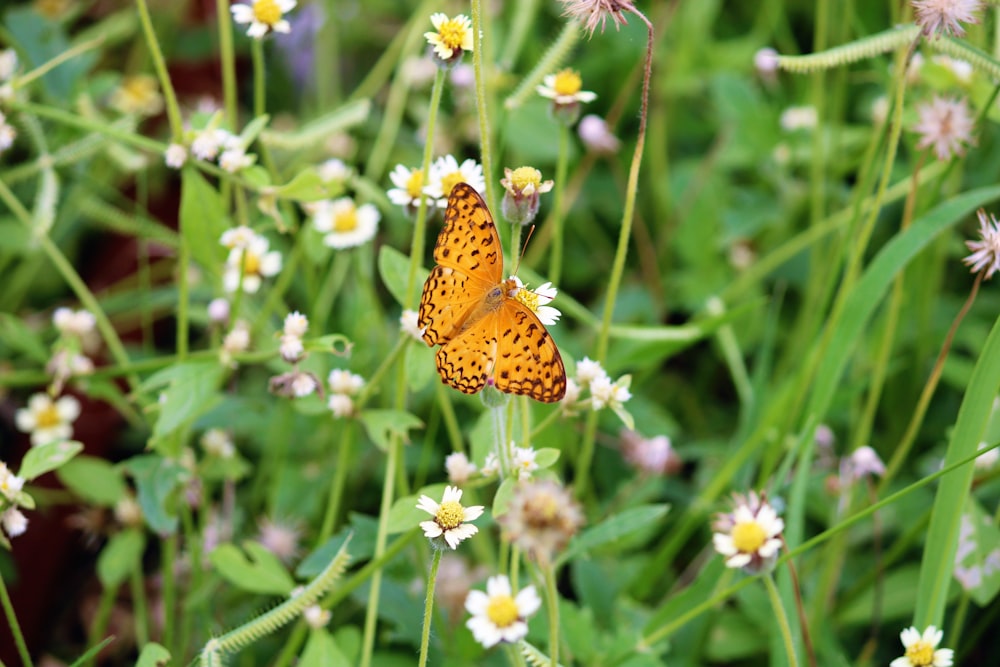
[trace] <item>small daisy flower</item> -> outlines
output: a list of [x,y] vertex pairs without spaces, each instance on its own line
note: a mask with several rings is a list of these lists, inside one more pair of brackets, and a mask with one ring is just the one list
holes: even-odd
[[674,474],[680,471],[682,464],[668,436],[662,435],[647,439],[634,431],[625,429],[621,434],[621,447],[623,458],[636,469],[644,474],[662,476]]
[[445,460],[445,466],[450,482],[457,485],[463,484],[468,481],[471,476],[477,472],[477,468],[475,464],[471,462],[465,454],[461,452],[456,452],[447,456]]
[[619,408],[631,398],[631,393],[621,378],[613,384],[607,374],[596,378],[590,382],[590,386],[592,405],[593,410],[599,410],[605,407]]
[[530,477],[532,472],[538,469],[537,458],[537,451],[530,447],[525,448],[517,447],[513,447],[513,468],[516,472],[519,479],[524,479]]
[[573,18],[584,24],[591,37],[599,25],[603,34],[606,21],[610,18],[617,31],[623,25],[628,24],[623,13],[634,10],[633,4],[628,0],[561,0],[564,6],[564,14]]
[[534,312],[542,323],[548,326],[556,324],[561,316],[561,311],[547,304],[552,302],[557,294],[557,289],[552,286],[551,282],[547,282],[532,290],[527,289],[517,276],[511,276],[516,286],[509,295],[526,306]]
[[431,539],[433,545],[438,538],[442,538],[451,549],[456,549],[459,543],[475,535],[478,531],[477,527],[468,522],[475,520],[481,516],[484,510],[483,506],[463,507],[460,502],[463,492],[457,487],[447,486],[440,504],[424,494],[420,497],[417,507],[434,516],[434,520],[424,521],[419,524],[425,536]]
[[17,507],[11,506],[6,509],[0,516],[0,524],[2,524],[4,531],[11,537],[16,537],[22,534],[26,531],[28,521],[22,512]]
[[509,580],[505,575],[490,577],[487,581],[486,593],[476,590],[470,591],[465,603],[466,610],[473,616],[465,623],[476,640],[487,649],[501,642],[514,643],[524,638],[528,632],[527,618],[533,615],[541,606],[541,600],[533,586],[524,587],[514,597]]
[[550,562],[554,555],[563,549],[584,522],[583,512],[568,490],[554,480],[520,481],[512,493],[507,513],[498,518],[506,536],[532,558],[542,562]]
[[781,114],[779,123],[783,130],[787,132],[793,132],[801,130],[812,130],[817,126],[818,120],[818,114],[816,108],[812,106],[793,106],[785,109]]
[[576,364],[576,381],[583,387],[588,387],[595,380],[602,378],[607,378],[607,373],[602,367],[599,361],[592,360],[587,357],[585,357]]
[[347,395],[355,395],[363,389],[365,382],[363,378],[346,370],[338,369],[334,369],[329,373],[328,380],[328,386],[332,392]]
[[220,359],[224,365],[233,365],[233,356],[246,351],[249,347],[251,342],[249,325],[244,321],[238,320],[233,326],[223,339],[220,352]]
[[242,146],[236,145],[225,149],[219,156],[219,166],[224,170],[230,173],[236,173],[253,165],[256,160],[255,156],[247,154]]
[[354,401],[349,395],[334,393],[329,396],[327,403],[328,409],[333,413],[334,417],[338,418],[351,417],[354,413]]
[[[269,250],[269,241],[264,237],[250,232],[251,236],[243,247],[239,245],[232,248],[227,259],[223,280],[224,289],[228,292],[234,292],[242,284],[243,292],[251,294],[256,293],[261,287],[263,278],[271,277],[280,272],[282,265],[282,257],[280,252]],[[228,246],[226,234],[223,234],[222,243]]]
[[402,331],[416,340],[422,341],[423,332],[423,328],[419,327],[418,313],[413,310],[405,309],[400,316],[400,326]]
[[61,307],[55,310],[53,314],[53,324],[58,329],[61,334],[83,338],[90,334],[95,330],[96,324],[96,317],[88,311],[83,309],[75,311],[69,308]]
[[538,94],[553,101],[556,106],[568,106],[591,102],[597,98],[596,93],[582,90],[582,79],[579,73],[569,68],[565,68],[557,73],[546,75],[543,79],[543,83],[535,88]]
[[489,453],[485,459],[481,471],[482,474],[487,477],[497,475],[500,469],[499,460],[495,453]]
[[970,266],[971,272],[976,273],[985,269],[984,279],[988,279],[1000,269],[1000,222],[991,214],[987,217],[985,210],[980,209],[977,213],[980,223],[980,234],[981,240],[965,242],[972,254],[964,258],[963,262]]
[[431,20],[436,32],[426,32],[424,36],[433,49],[434,55],[440,59],[441,64],[448,65],[456,63],[465,51],[472,52],[474,45],[471,20],[467,16],[460,14],[451,19],[445,13],[436,13],[431,16]]
[[982,0],[912,0],[911,4],[915,9],[915,23],[922,28],[922,32],[926,37],[945,35],[964,36],[965,30],[962,23],[980,23],[977,14],[983,8]]
[[437,200],[437,205],[442,208],[447,207],[447,199],[455,185],[461,182],[467,183],[482,195],[485,191],[485,183],[482,166],[473,159],[466,159],[460,166],[453,155],[446,155],[437,159],[431,166],[429,182],[425,189],[426,194]]
[[335,200],[318,202],[313,209],[313,224],[318,231],[324,234],[324,244],[333,248],[341,249],[359,246],[373,239],[377,231],[380,215],[376,207],[369,203],[358,207],[350,197],[343,197]]
[[309,373],[302,372],[298,372],[293,375],[291,382],[291,389],[294,396],[301,398],[312,394],[320,389],[319,381],[316,377]]
[[225,459],[232,458],[236,452],[235,446],[230,435],[225,430],[214,428],[204,432],[200,441],[203,448],[208,455]]
[[5,49],[0,51],[0,82],[6,82],[12,78],[17,69],[18,63],[18,57],[15,49]]
[[299,541],[302,535],[302,530],[294,524],[271,520],[270,518],[264,517],[258,520],[258,534],[255,540],[258,542],[282,561],[288,563],[294,560],[299,555]]
[[25,482],[23,478],[17,476],[10,470],[4,462],[0,461],[0,493],[10,501],[15,501],[22,489]]
[[242,225],[237,227],[228,229],[220,236],[220,243],[227,248],[232,249],[244,249],[249,247],[257,240],[257,234],[248,226]]
[[313,629],[320,629],[325,627],[330,622],[332,615],[330,611],[322,608],[319,604],[315,604],[306,608],[303,612],[303,617],[307,624]]
[[393,204],[404,207],[411,213],[416,211],[419,207],[421,198],[424,194],[424,181],[423,174],[420,168],[409,168],[399,163],[390,174],[390,179],[395,187],[388,190],[386,195]]
[[918,122],[912,129],[921,136],[917,144],[917,149],[933,148],[935,154],[939,160],[947,160],[955,156],[964,155],[966,146],[974,142],[973,136],[974,120],[965,99],[950,99],[936,96],[930,102],[917,105]]
[[351,168],[343,161],[337,158],[332,158],[322,163],[318,168],[318,172],[321,179],[324,183],[337,182],[344,182],[351,176]]
[[782,543],[781,534],[784,528],[784,524],[775,511],[761,496],[751,492],[748,496],[734,495],[734,512],[727,514],[719,514],[714,525],[713,544],[717,552],[725,557],[727,568],[742,568],[749,573],[756,573],[771,565],[776,557]]
[[283,325],[283,331],[285,335],[301,337],[304,336],[308,328],[308,318],[304,315],[297,311],[293,311],[286,316]]
[[304,347],[302,339],[296,336],[286,334],[281,336],[281,343],[279,347],[279,352],[282,359],[289,363],[293,363],[299,360],[304,353]]
[[16,414],[16,425],[22,432],[31,433],[31,442],[33,446],[69,439],[73,433],[72,424],[80,414],[81,408],[79,401],[71,396],[64,396],[54,401],[46,393],[37,393],[30,397],[27,407],[18,410]]
[[890,663],[890,667],[950,667],[953,663],[953,649],[936,649],[943,636],[943,632],[932,625],[927,627],[922,635],[915,627],[910,627],[902,631],[900,637],[905,649],[905,655],[895,659]]
[[167,166],[174,169],[179,169],[184,165],[188,158],[188,150],[183,144],[171,143],[166,150],[164,154],[164,161]]
[[191,153],[197,158],[206,161],[214,160],[218,155],[220,150],[223,146],[233,136],[226,130],[218,128],[210,128],[200,131],[194,138],[191,145]]
[[246,34],[253,39],[260,39],[270,32],[290,33],[291,25],[283,16],[296,6],[296,0],[254,0],[247,4],[235,4],[230,7],[234,21],[238,24],[250,24]]
[[577,129],[580,138],[590,151],[600,154],[614,154],[620,149],[620,140],[612,134],[605,120],[598,115],[588,114],[581,119]]
[[124,114],[134,114],[144,116],[155,116],[163,110],[163,99],[158,90],[157,80],[153,76],[146,74],[125,76],[119,85],[111,94],[110,103],[111,107]]
[[865,476],[882,477],[886,470],[885,465],[874,449],[869,446],[862,446],[855,450],[847,460],[847,471],[852,478],[856,480],[864,478]]
[[505,178],[500,181],[505,190],[501,205],[502,214],[508,220],[516,224],[526,225],[532,222],[536,217],[539,207],[540,195],[550,191],[555,183],[551,180],[542,181],[542,175],[539,170],[528,166],[524,166],[513,170],[504,168]]

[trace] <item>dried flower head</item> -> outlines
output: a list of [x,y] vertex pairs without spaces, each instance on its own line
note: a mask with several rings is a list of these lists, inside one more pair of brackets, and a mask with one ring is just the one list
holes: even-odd
[[467,610],[472,616],[466,623],[476,640],[486,648],[491,647],[502,641],[510,643],[516,642],[525,637],[528,631],[527,618],[535,613],[541,606],[541,601],[533,586],[527,586],[514,595],[507,577],[502,575],[488,578],[486,592],[475,590],[469,592],[465,605]]
[[563,549],[584,522],[583,512],[567,489],[553,480],[538,480],[519,483],[512,494],[508,512],[498,518],[506,536],[534,559],[544,562],[550,562],[554,555]]
[[943,632],[932,625],[927,627],[922,634],[914,627],[910,627],[902,631],[900,636],[905,649],[905,655],[895,659],[890,663],[890,667],[950,667],[953,663],[953,649],[936,649],[943,636]]
[[419,523],[426,537],[432,539],[432,544],[437,544],[437,539],[442,539],[452,549],[456,549],[460,542],[478,533],[478,528],[469,522],[474,520],[481,516],[484,510],[484,506],[474,506],[464,507],[460,502],[463,492],[457,487],[447,486],[444,491],[442,501],[438,503],[425,494],[420,497],[417,507],[434,516],[433,520],[426,521]]
[[454,452],[446,457],[445,462],[445,466],[450,482],[457,485],[466,483],[471,476],[477,472],[477,466],[469,460],[465,453],[459,452]]
[[561,0],[564,6],[564,14],[573,18],[583,23],[591,38],[599,24],[603,34],[606,21],[611,19],[617,31],[623,25],[627,24],[624,14],[634,10],[634,4],[626,0]]
[[970,266],[970,270],[974,273],[985,270],[984,278],[988,279],[1000,269],[1000,222],[991,214],[987,217],[985,210],[980,209],[977,213],[980,223],[980,241],[965,241],[967,246],[973,253],[963,259],[964,263]]
[[845,472],[847,472],[849,477],[855,480],[861,479],[867,476],[880,477],[884,475],[886,470],[885,465],[875,450],[869,446],[862,446],[855,450],[845,461]]
[[551,180],[542,181],[542,174],[538,169],[528,166],[523,166],[513,170],[504,168],[505,178],[501,180],[505,193],[501,203],[501,208],[503,216],[512,223],[524,225],[530,224],[535,218],[539,209],[540,195],[550,191],[555,183]]
[[587,114],[581,119],[578,125],[577,131],[581,139],[590,151],[601,154],[612,154],[618,151],[620,147],[620,140],[612,134],[605,120],[600,116],[593,114]]
[[976,15],[982,8],[983,4],[981,0],[912,0],[911,4],[915,9],[915,23],[922,28],[922,33],[926,36],[954,35],[960,37],[966,33],[962,23],[978,23],[980,18]]
[[714,526],[713,544],[717,552],[726,557],[726,566],[733,568],[742,568],[749,573],[757,573],[772,565],[782,544],[781,537],[785,524],[763,497],[751,492],[748,496],[734,495],[734,512],[717,516]]
[[666,435],[662,435],[647,439],[634,431],[625,429],[620,433],[622,455],[625,460],[640,472],[649,475],[668,475],[678,473],[682,465],[681,461],[674,449],[670,440]]
[[922,149],[932,147],[937,158],[941,160],[948,160],[955,156],[960,156],[964,154],[966,146],[973,143],[972,131],[974,127],[974,119],[965,99],[952,99],[935,96],[930,102],[917,105],[918,122],[913,129],[921,136],[916,147]]

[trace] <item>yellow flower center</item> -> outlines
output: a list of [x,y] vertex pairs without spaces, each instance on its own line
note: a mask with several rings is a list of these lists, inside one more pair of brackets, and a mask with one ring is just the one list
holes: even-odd
[[513,624],[518,618],[518,609],[515,601],[510,595],[498,595],[490,598],[487,608],[487,616],[497,627],[504,628]]
[[347,232],[355,230],[358,226],[357,211],[353,205],[336,214],[334,218],[334,230],[338,232]]
[[556,93],[561,96],[574,96],[581,91],[582,84],[582,80],[579,74],[573,70],[567,68],[557,73],[553,87]]
[[522,192],[529,186],[533,186],[533,190],[537,190],[540,186],[541,182],[541,171],[532,167],[520,167],[511,172],[510,180],[516,192]]
[[406,183],[406,190],[409,196],[414,199],[418,198],[421,194],[423,186],[423,172],[420,170],[414,170],[411,173]]
[[462,21],[455,19],[449,19],[439,27],[438,32],[441,44],[454,51],[460,50],[466,34],[466,29]]
[[253,13],[256,20],[261,23],[272,26],[282,19],[282,12],[276,0],[256,0],[253,5]]
[[243,265],[244,275],[247,276],[257,275],[259,273],[261,264],[260,257],[255,253],[249,250],[243,250]]
[[921,639],[916,642],[906,649],[905,655],[912,665],[919,667],[929,666],[933,665],[934,657],[934,647]]
[[465,182],[465,178],[461,171],[456,171],[442,177],[442,191],[444,196],[448,196],[456,185],[461,182]]
[[753,553],[763,546],[766,540],[766,533],[762,526],[755,521],[737,523],[732,530],[732,537],[734,545],[739,552],[748,553]]
[[435,517],[436,523],[443,529],[447,531],[456,528],[462,524],[464,520],[464,508],[458,501],[446,501],[441,504]]
[[58,410],[55,404],[50,404],[36,414],[36,423],[38,429],[46,429],[59,425],[62,421],[59,415]]
[[533,292],[522,288],[517,290],[517,291],[513,298],[520,302],[533,311],[537,311],[539,304],[539,296]]

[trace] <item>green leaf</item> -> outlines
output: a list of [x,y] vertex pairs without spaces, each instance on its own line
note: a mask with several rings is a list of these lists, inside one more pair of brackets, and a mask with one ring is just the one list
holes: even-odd
[[[3,22],[7,34],[13,36],[25,58],[24,69],[30,70],[45,64],[50,60],[61,56],[71,48],[63,27],[69,23],[45,18],[31,4],[8,10],[4,15]],[[82,53],[52,69],[40,78],[47,97],[53,100],[66,100],[75,99],[74,92],[83,77],[97,59],[98,54],[92,51]]]
[[261,132],[268,124],[270,118],[266,113],[254,119],[246,125],[240,135],[241,145],[245,148],[249,147]]
[[295,200],[301,202],[310,202],[340,196],[343,192],[343,184],[339,182],[325,182],[322,178],[316,167],[309,167],[296,174],[288,183],[273,189],[270,193],[279,198]]
[[146,520],[153,530],[161,534],[168,534],[174,531],[177,521],[175,509],[173,505],[174,493],[180,484],[188,479],[190,473],[178,463],[157,454],[135,456],[121,464],[124,470],[128,471],[134,478],[137,490],[137,498]]
[[[4,344],[13,350],[21,352],[29,359],[40,365],[46,364],[50,356],[48,349],[41,343],[39,333],[28,328],[21,319],[12,314],[6,313],[0,313],[0,343]],[[7,229],[0,225],[0,238],[4,238],[5,250],[7,250]],[[17,228],[22,228],[25,226],[18,223]]]
[[237,587],[251,592],[287,596],[296,584],[276,555],[257,542],[247,541],[242,544],[248,554],[231,544],[222,544],[209,554],[209,560],[222,577]]
[[434,484],[421,489],[418,493],[398,499],[393,505],[389,513],[387,521],[387,529],[390,534],[405,532],[418,526],[420,522],[434,518],[425,511],[417,507],[420,495],[425,495],[440,503],[446,484]]
[[556,559],[556,566],[566,562],[576,556],[607,544],[616,542],[625,537],[643,530],[649,530],[653,528],[656,522],[663,518],[669,510],[669,505],[658,504],[631,508],[620,513],[607,518],[599,524],[584,531],[570,542],[569,547]]
[[75,441],[50,442],[37,447],[31,448],[24,457],[18,475],[28,481],[32,480],[43,474],[59,467],[71,459],[83,449],[83,445]]
[[1000,531],[990,517],[971,496],[967,501],[966,509],[961,518],[961,528],[954,572],[954,576],[979,606],[984,607],[994,600],[1000,588],[1000,568],[996,567],[1000,559]]
[[297,664],[301,667],[351,667],[351,663],[338,647],[336,642],[326,629],[312,629],[309,638]]
[[300,127],[292,132],[284,132],[268,129],[261,132],[261,141],[270,146],[284,150],[300,150],[311,149],[323,144],[327,138],[369,120],[371,102],[367,99],[360,99],[346,104]]
[[408,343],[404,353],[404,361],[408,388],[414,392],[424,388],[432,379],[436,377],[434,356],[436,352],[421,342]]
[[143,551],[145,547],[145,535],[137,529],[129,529],[112,536],[102,551],[97,562],[97,575],[103,586],[110,589],[116,587],[125,581],[132,572],[140,566]]
[[[408,301],[406,293],[409,271],[410,259],[399,251],[387,245],[383,245],[380,249],[378,257],[379,274],[385,286],[400,305],[405,305]],[[429,272],[421,266],[417,270],[415,289],[425,282]]]
[[170,660],[171,655],[167,649],[161,645],[151,641],[144,646],[135,667],[166,667]]
[[56,474],[64,485],[89,503],[109,507],[114,505],[126,494],[126,486],[120,470],[112,464],[102,459],[88,456],[79,456],[59,468]]
[[507,477],[499,486],[495,495],[491,512],[495,518],[501,516],[507,512],[509,508],[511,497],[518,481],[512,477]]
[[205,179],[192,164],[182,168],[182,185],[180,215],[180,226],[182,241],[186,245],[195,261],[207,272],[214,277],[221,275],[221,268],[226,256],[226,250],[220,243],[221,234],[229,227],[220,195]]
[[166,386],[163,399],[160,404],[161,411],[153,430],[152,440],[156,443],[172,433],[178,428],[207,412],[221,399],[217,392],[224,370],[217,360],[194,361],[177,364],[155,374],[143,383],[143,390],[154,390],[159,387]]
[[379,447],[384,450],[388,450],[391,437],[395,436],[405,443],[409,443],[409,430],[424,427],[423,422],[411,413],[398,410],[376,409],[362,411],[360,418],[370,439]]
[[536,450],[535,462],[540,469],[545,469],[550,467],[557,462],[561,454],[560,450],[553,448],[543,448]]

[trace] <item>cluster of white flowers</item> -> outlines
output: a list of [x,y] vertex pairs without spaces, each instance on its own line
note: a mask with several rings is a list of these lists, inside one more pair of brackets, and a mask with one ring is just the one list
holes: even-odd
[[324,235],[323,240],[325,245],[337,249],[343,249],[363,245],[375,237],[381,217],[377,208],[369,202],[358,206],[351,197],[342,197],[334,200],[323,200],[311,203],[306,207],[311,216],[315,229]]
[[11,472],[5,463],[0,460],[0,524],[9,537],[16,537],[24,533],[27,527],[27,519],[18,507],[19,499],[25,480]]
[[[478,472],[487,477],[498,474],[500,469],[499,460],[495,453],[488,454],[480,470],[464,453],[458,452],[446,456],[445,466],[450,482],[454,484],[463,484]],[[530,478],[533,472],[539,469],[537,461],[537,451],[530,447],[517,447],[514,442],[510,442],[510,450],[512,457],[512,472],[520,479]]]
[[235,363],[233,359],[234,355],[244,352],[249,348],[251,340],[249,324],[243,320],[237,320],[224,338],[221,346],[220,355],[221,362],[225,365],[235,367]]
[[200,442],[202,447],[208,455],[219,458],[226,459],[232,458],[236,453],[235,445],[230,434],[225,430],[217,428],[213,428],[206,431],[202,436]]
[[221,244],[230,249],[223,276],[223,287],[228,292],[235,292],[242,284],[242,290],[246,293],[256,293],[260,288],[263,278],[273,276],[280,272],[282,265],[282,257],[279,251],[270,251],[267,238],[257,234],[247,226],[241,226],[225,231],[220,239]]
[[396,166],[390,174],[390,178],[395,187],[387,191],[387,195],[392,203],[414,211],[419,207],[422,196],[428,199],[428,205],[443,208],[447,206],[447,199],[456,183],[466,182],[481,194],[485,192],[485,182],[482,166],[473,159],[467,159],[460,164],[453,155],[445,155],[434,161],[431,165],[426,185],[420,168],[409,168],[401,164]]
[[328,402],[328,407],[335,417],[348,417],[354,415],[355,407],[353,398],[361,391],[365,384],[364,379],[360,376],[341,369],[333,369],[328,376],[328,386],[331,392]]
[[78,399],[67,395],[54,400],[46,393],[36,393],[30,397],[26,408],[19,409],[15,416],[17,427],[23,432],[31,434],[31,444],[35,447],[52,442],[67,440],[73,436],[73,422],[80,416],[81,408]]
[[400,319],[400,323],[401,331],[418,341],[423,342],[423,336],[424,330],[419,325],[419,317],[417,311],[407,309],[402,312]]
[[[567,379],[567,388],[563,403],[567,411],[571,411],[578,407],[588,407],[595,411],[608,407],[619,411],[632,396],[629,390],[631,375],[622,376],[613,382],[598,361],[585,357],[576,364],[576,377]],[[590,397],[586,399],[581,399],[582,392],[586,389],[590,391]]]
[[85,354],[85,350],[96,348],[98,341],[96,334],[96,319],[93,314],[86,310],[75,311],[65,307],[60,307],[53,312],[53,323],[60,335],[53,347],[53,354],[45,369],[54,379],[54,391],[58,392],[70,377],[89,374],[95,369],[91,359]]
[[309,395],[321,389],[319,380],[313,373],[299,369],[298,364],[305,356],[303,338],[308,328],[308,320],[304,314],[294,311],[285,317],[282,331],[279,352],[282,358],[287,362],[296,365],[293,370],[271,378],[270,383],[271,391],[277,395],[301,398]]
[[[191,144],[190,151],[196,158],[205,161],[217,161],[219,167],[230,173],[236,173],[253,165],[256,160],[256,156],[247,153],[243,139],[222,128],[207,128],[197,133]],[[178,169],[187,158],[187,151],[184,147],[177,144],[170,144],[165,157],[167,165]]]

